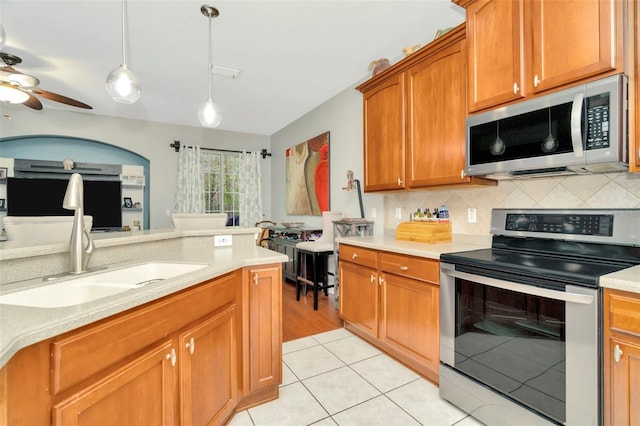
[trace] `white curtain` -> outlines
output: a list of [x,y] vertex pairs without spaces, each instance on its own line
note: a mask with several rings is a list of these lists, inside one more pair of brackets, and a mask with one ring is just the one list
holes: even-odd
[[260,154],[257,152],[248,153],[244,152],[240,154],[239,169],[239,204],[240,226],[247,227],[253,227],[258,222],[263,220],[261,178],[261,171],[259,159]]
[[200,146],[189,147],[185,144],[180,147],[178,169],[177,184],[174,207],[174,213],[205,213],[204,190],[204,178],[201,170],[200,153]]

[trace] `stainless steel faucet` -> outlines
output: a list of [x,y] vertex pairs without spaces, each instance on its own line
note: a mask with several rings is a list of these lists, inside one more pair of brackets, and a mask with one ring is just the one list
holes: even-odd
[[[94,244],[89,232],[85,229],[83,207],[83,182],[80,174],[74,173],[70,178],[64,198],[63,204],[63,208],[69,210],[75,210],[74,219],[70,240],[69,252],[71,269],[70,273],[75,274],[79,274],[87,271],[87,265],[90,257],[94,249]],[[84,245],[84,236],[87,241],[86,248]]]

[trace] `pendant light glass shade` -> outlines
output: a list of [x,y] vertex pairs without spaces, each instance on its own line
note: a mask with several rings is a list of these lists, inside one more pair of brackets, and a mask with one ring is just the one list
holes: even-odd
[[125,64],[123,64],[109,73],[106,82],[106,87],[107,91],[112,98],[114,100],[121,103],[134,103],[139,99],[141,92],[140,86],[137,78],[128,68]]
[[0,87],[0,101],[3,102],[15,104],[20,104],[26,102],[29,98],[28,94],[9,85],[1,84]]
[[138,80],[131,70],[127,67],[126,62],[126,11],[125,0],[122,0],[122,65],[110,72],[107,77],[106,84],[106,89],[109,94],[116,102],[132,104],[138,100],[141,94],[141,88]]
[[206,127],[218,127],[222,120],[222,116],[219,109],[218,105],[213,102],[210,97],[206,102],[202,104],[198,111],[198,118],[201,124]]
[[219,11],[214,7],[207,5],[203,5],[201,8],[201,13],[207,17],[209,22],[209,33],[208,56],[208,66],[207,70],[208,80],[208,99],[198,110],[198,118],[202,126],[214,128],[219,126],[222,120],[222,116],[220,112],[220,108],[212,100],[212,41],[211,20],[219,15]]

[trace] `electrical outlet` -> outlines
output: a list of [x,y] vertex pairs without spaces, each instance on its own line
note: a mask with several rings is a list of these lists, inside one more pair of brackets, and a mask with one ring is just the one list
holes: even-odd
[[371,210],[370,214],[371,218],[375,219],[376,217],[376,208],[371,208]]
[[218,247],[223,246],[231,246],[232,244],[232,235],[215,235],[214,238],[214,246]]
[[477,221],[477,213],[475,208],[469,208],[468,211],[468,223],[476,223]]
[[402,209],[400,208],[396,208],[395,211],[395,219],[401,220],[402,218]]

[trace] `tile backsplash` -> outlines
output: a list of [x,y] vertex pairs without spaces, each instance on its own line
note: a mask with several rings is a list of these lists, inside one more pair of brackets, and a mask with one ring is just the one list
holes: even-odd
[[[567,176],[499,181],[498,186],[469,188],[452,190],[435,190],[385,194],[385,232],[393,234],[398,223],[409,220],[409,215],[419,207],[433,209],[444,203],[449,211],[453,227],[453,234],[489,235],[491,210],[495,208],[640,208],[640,174],[626,173],[613,173],[582,176]],[[467,212],[468,208],[475,208],[477,212],[477,223],[467,223]],[[395,219],[396,208],[402,208],[402,219]]]

